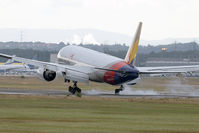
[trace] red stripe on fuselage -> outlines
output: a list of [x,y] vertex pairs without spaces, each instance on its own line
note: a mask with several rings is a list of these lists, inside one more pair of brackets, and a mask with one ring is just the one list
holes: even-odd
[[[104,82],[108,83],[113,85],[117,83],[114,82],[114,77],[116,72],[110,71],[106,71],[104,75]],[[118,70],[122,67],[129,64],[125,63],[127,62],[122,61],[120,62],[116,62],[118,63],[114,64],[110,67],[109,68],[109,69]]]

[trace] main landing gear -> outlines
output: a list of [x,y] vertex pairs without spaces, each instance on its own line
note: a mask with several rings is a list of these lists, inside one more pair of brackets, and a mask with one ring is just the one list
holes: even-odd
[[124,86],[122,84],[119,89],[115,89],[115,95],[119,95],[120,91],[123,91],[124,90]]
[[74,83],[73,87],[71,86],[70,85],[68,89],[71,94],[72,92],[72,94],[77,96],[80,97],[82,96],[81,91],[81,89],[77,87],[77,82],[76,81],[72,82]]

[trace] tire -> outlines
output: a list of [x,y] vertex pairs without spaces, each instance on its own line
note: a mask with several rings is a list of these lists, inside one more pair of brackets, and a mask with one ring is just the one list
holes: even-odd
[[75,90],[79,93],[81,93],[81,89],[77,87],[75,87]]
[[75,94],[75,89],[73,87],[69,86],[69,92],[73,94]]
[[120,89],[115,89],[115,95],[119,95]]

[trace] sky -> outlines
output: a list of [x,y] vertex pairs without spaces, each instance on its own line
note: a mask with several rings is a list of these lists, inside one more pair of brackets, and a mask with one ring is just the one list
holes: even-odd
[[168,38],[178,38],[199,37],[199,0],[0,0],[0,28],[39,29],[96,29],[120,33],[128,35],[133,35],[136,28],[139,22],[142,21],[143,23],[142,38],[149,40],[158,40]]

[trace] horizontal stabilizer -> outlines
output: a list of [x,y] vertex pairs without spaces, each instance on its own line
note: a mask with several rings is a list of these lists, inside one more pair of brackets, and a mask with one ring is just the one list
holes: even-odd
[[163,74],[176,73],[186,73],[188,71],[141,71],[143,72],[139,72],[139,74]]
[[104,71],[108,71],[117,72],[123,74],[131,74],[133,72],[131,71],[124,71],[111,69],[101,68],[94,68],[96,69]]

